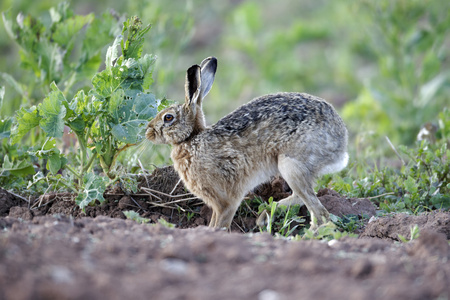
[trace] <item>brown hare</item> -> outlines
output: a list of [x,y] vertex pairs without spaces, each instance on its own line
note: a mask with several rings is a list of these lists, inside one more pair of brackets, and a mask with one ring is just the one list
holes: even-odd
[[329,220],[329,213],[316,197],[313,187],[319,175],[339,171],[347,165],[348,160],[347,147],[348,133],[344,123],[332,106],[320,98],[303,93],[280,93],[262,96],[240,107],[210,127],[206,126],[202,108],[203,100],[212,87],[217,67],[217,59],[211,56],[202,61],[201,65],[193,65],[187,70],[185,88],[185,103],[170,106],[162,111],[147,125],[146,138],[155,143],[172,144],[171,156],[176,170],[189,190],[204,201],[213,211],[209,227],[229,228],[235,213],[245,195],[258,185],[269,180],[274,176],[281,175],[291,187],[293,194],[277,203],[282,205],[305,204],[311,215],[312,225],[316,226]]

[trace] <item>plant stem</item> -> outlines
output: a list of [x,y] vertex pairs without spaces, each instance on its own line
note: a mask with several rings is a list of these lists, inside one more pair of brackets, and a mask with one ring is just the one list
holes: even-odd
[[110,172],[110,167],[105,161],[104,156],[99,155],[100,163],[105,174],[111,179],[112,179],[116,176]]
[[113,158],[111,163],[110,167],[114,166],[116,160],[119,154],[123,151],[129,148],[130,147],[137,145],[135,144],[127,144],[122,147],[123,148],[118,149]]
[[92,164],[95,159],[96,155],[94,154],[92,154],[89,160],[82,170],[82,172],[83,174],[89,170]]
[[77,194],[78,194],[79,191],[73,187],[69,184],[62,180],[57,180],[53,178],[50,177],[49,179],[52,181],[56,182],[54,183],[59,183],[61,184],[68,189]]
[[80,174],[69,165],[67,163],[66,167],[68,171],[69,170],[72,174],[73,173],[81,182],[82,178],[81,174]]

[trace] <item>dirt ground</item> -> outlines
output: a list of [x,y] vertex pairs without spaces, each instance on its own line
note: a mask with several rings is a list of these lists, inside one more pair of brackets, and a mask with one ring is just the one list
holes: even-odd
[[[118,187],[107,191],[107,202],[101,205],[87,208],[84,213],[76,207],[71,194],[47,195],[38,199],[26,199],[0,189],[0,299],[263,299],[450,299],[450,212],[436,212],[415,216],[400,214],[384,217],[376,217],[376,207],[368,199],[346,199],[333,191],[325,189],[318,192],[318,197],[330,212],[338,216],[357,215],[374,216],[361,230],[358,238],[345,238],[328,242],[285,239],[258,232],[254,225],[255,214],[244,208],[233,221],[233,233],[205,228],[211,212],[197,199],[185,200],[193,196],[177,197],[187,193],[182,186],[173,187],[178,180],[171,170],[160,169],[140,184],[148,194],[126,194]],[[278,200],[289,194],[289,189],[279,178],[255,190],[255,194],[266,200],[271,196]],[[126,220],[122,211],[132,209],[151,220],[148,225]],[[420,228],[420,238],[408,243],[399,242],[399,233],[409,239],[411,225],[415,224]],[[157,223],[159,217],[174,224],[177,228],[169,228]]]

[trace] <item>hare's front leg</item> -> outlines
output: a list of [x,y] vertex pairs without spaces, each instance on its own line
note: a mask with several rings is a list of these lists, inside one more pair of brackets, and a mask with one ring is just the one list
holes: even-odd
[[210,222],[209,227],[220,228],[225,228],[230,229],[231,224],[234,216],[240,204],[240,200],[235,203],[230,203],[226,201],[221,201],[219,205],[212,206],[213,211],[213,215]]
[[316,179],[306,165],[300,161],[285,155],[280,155],[278,165],[279,170],[281,174],[293,191],[293,194],[298,196],[303,201],[311,215],[311,228],[313,229],[319,225],[330,220],[329,213],[316,196],[313,187]]
[[214,228],[216,224],[217,220],[217,216],[215,211],[216,210],[212,209],[212,214],[211,219],[209,225],[209,227]]

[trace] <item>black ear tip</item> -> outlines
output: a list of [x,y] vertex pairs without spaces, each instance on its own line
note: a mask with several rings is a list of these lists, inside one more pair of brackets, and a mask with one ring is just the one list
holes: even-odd
[[208,58],[210,59],[210,61],[215,64],[217,64],[217,58],[213,56],[212,56]]
[[210,57],[211,61],[210,59],[210,64],[211,64],[214,71],[214,73],[217,69],[217,65],[218,63],[217,58],[214,57]]
[[200,68],[201,67],[197,65],[193,65],[187,69],[188,78],[189,77],[194,76],[198,71]]
[[201,68],[207,68],[213,72],[214,73],[216,72],[217,68],[217,58],[213,56],[212,56],[205,58],[201,63]]

